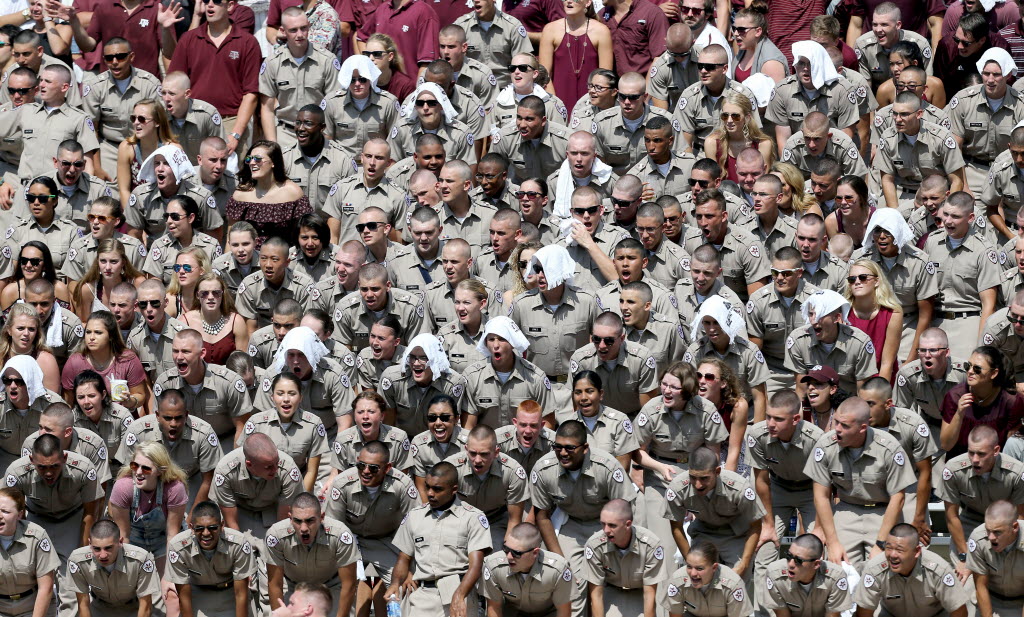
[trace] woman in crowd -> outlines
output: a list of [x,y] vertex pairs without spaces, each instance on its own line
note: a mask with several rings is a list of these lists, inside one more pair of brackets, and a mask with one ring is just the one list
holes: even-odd
[[760,73],[768,76],[776,83],[782,82],[789,73],[787,58],[767,36],[767,28],[766,7],[762,6],[752,6],[738,11],[733,18],[732,37],[738,48],[732,66],[732,75],[735,80],[742,83],[753,74]]
[[239,221],[248,221],[258,230],[257,249],[267,237],[279,236],[291,244],[295,244],[298,219],[303,215],[312,212],[308,199],[301,188],[288,177],[280,146],[275,142],[260,140],[251,146],[238,171],[238,187],[225,206],[229,224]]
[[486,322],[485,310],[487,309],[489,300],[487,289],[481,281],[471,278],[459,282],[455,288],[453,301],[458,321],[443,328],[437,333],[448,356],[453,369],[461,374],[473,362],[485,358],[476,348]]
[[527,272],[530,261],[534,255],[542,246],[541,242],[532,241],[519,244],[513,251],[510,257],[513,284],[511,288],[504,293],[503,300],[503,306],[510,307],[513,299],[519,295],[537,287],[537,279]]
[[[6,548],[0,552],[0,571],[7,573],[0,580],[0,614],[4,617],[55,617],[57,613],[54,591],[60,560],[45,529],[37,524],[27,520],[26,496],[19,488],[3,486],[0,490],[0,544]],[[16,600],[10,598],[17,596]]]
[[822,366],[817,370],[810,371],[802,379],[805,389],[805,393],[803,419],[812,423],[819,427],[822,431],[827,432],[834,429],[834,412],[842,402],[852,395],[839,387],[839,378],[835,370],[828,366]]
[[791,216],[798,219],[805,214],[814,213],[824,217],[816,199],[805,191],[805,182],[802,171],[794,165],[780,161],[776,161],[770,165],[773,174],[780,178],[783,184],[782,191],[783,197],[778,202],[779,211],[781,215]]
[[363,55],[370,57],[374,64],[382,73],[377,80],[378,87],[391,93],[399,101],[404,101],[408,95],[416,90],[416,65],[414,61],[411,73],[407,71],[404,60],[391,37],[382,33],[374,33],[367,40],[364,50]]
[[988,425],[997,431],[1000,445],[1005,443],[1008,436],[1020,429],[1024,415],[1024,397],[1016,392],[1012,365],[998,348],[988,345],[975,348],[968,361],[966,382],[953,387],[944,397],[942,405],[942,422],[940,434],[940,448],[946,451],[947,461],[967,451],[968,435],[975,426]]
[[206,252],[203,248],[193,246],[185,249],[178,253],[174,267],[174,274],[167,288],[167,314],[173,317],[183,316],[189,311],[198,309],[200,302],[197,292],[197,286],[200,279],[205,275],[213,272],[212,265]]
[[775,148],[772,140],[758,127],[751,100],[743,94],[734,90],[728,90],[723,96],[719,121],[716,127],[704,142],[705,156],[714,160],[726,171],[726,179],[739,182],[736,170],[736,158],[744,149],[754,148],[760,151],[769,168],[775,159]]
[[5,312],[16,302],[22,301],[25,296],[25,289],[32,281],[42,278],[53,284],[55,299],[65,308],[70,308],[70,298],[67,286],[57,278],[57,273],[48,247],[43,243],[37,240],[32,240],[22,246],[15,263],[13,280],[5,286],[0,294],[0,307]]
[[888,279],[884,276],[878,263],[869,259],[861,259],[852,263],[847,278],[847,287],[844,295],[851,303],[852,308],[847,318],[849,325],[860,329],[871,339],[880,375],[891,382],[895,379],[899,367],[897,358],[902,334],[903,312],[899,300],[895,297]]
[[866,181],[858,176],[848,175],[841,178],[838,183],[835,200],[836,208],[825,220],[827,234],[830,238],[843,232],[852,238],[855,248],[861,248],[864,243],[864,237],[869,220],[875,209],[869,200],[869,193]]
[[[120,404],[113,401],[105,378],[90,368],[78,373],[74,378],[72,403],[75,416],[75,425],[92,431],[104,439],[109,454],[116,452],[120,446],[124,431],[134,418],[132,414]],[[119,467],[111,461],[111,473],[116,475]]]
[[603,404],[604,391],[602,378],[597,372],[583,369],[572,376],[571,386],[572,410],[555,411],[558,425],[568,420],[577,420],[584,423],[590,436],[588,442],[591,446],[602,450],[616,457],[625,469],[629,469],[631,460],[639,448],[636,438],[632,432],[624,430],[624,422],[629,422],[628,417],[623,413]]
[[583,121],[591,118],[601,112],[612,107],[617,104],[618,84],[618,75],[612,70],[599,68],[591,71],[587,81],[587,90],[574,104],[571,114],[570,126],[574,120],[578,122],[575,126],[581,126]]
[[25,355],[35,360],[35,364],[41,371],[43,385],[52,392],[60,392],[60,371],[56,359],[45,343],[45,336],[41,329],[39,317],[35,308],[25,303],[18,303],[13,305],[0,332],[0,362],[7,363],[18,356]]
[[146,277],[138,271],[127,256],[125,246],[117,239],[109,238],[98,242],[94,261],[76,287],[73,296],[73,305],[77,316],[84,321],[95,311],[109,310],[111,292],[119,284],[126,281],[136,285],[140,284]]
[[518,101],[529,95],[536,95],[544,101],[547,121],[562,125],[566,124],[568,113],[561,98],[545,90],[539,83],[541,65],[536,56],[524,53],[515,55],[512,59],[510,75],[511,83],[496,94],[495,103],[490,112],[491,125],[498,130],[515,124]]
[[745,476],[749,474],[749,467],[740,464],[748,420],[749,406],[743,395],[743,391],[734,373],[727,363],[717,357],[707,356],[702,359],[697,369],[698,389],[700,396],[712,403],[718,412],[729,434],[728,446],[721,456],[725,468]]
[[200,331],[203,337],[204,358],[208,363],[223,365],[229,355],[236,350],[247,351],[249,338],[245,320],[239,316],[235,310],[234,302],[223,280],[211,271],[201,276],[196,285],[196,292],[198,307],[185,313],[182,319],[188,326]]
[[107,311],[98,311],[91,314],[85,322],[84,336],[77,351],[69,357],[64,367],[61,383],[65,398],[72,405],[75,401],[75,377],[86,369],[94,371],[105,378],[113,398],[131,412],[144,412],[148,403],[150,388],[145,370],[135,352],[126,348],[113,314]]
[[538,47],[540,64],[547,70],[550,78],[546,91],[573,105],[587,93],[589,76],[597,68],[612,69],[614,64],[611,33],[607,26],[596,18],[592,0],[564,0],[565,17],[549,23],[543,29]]
[[667,594],[667,609],[670,614],[684,614],[690,617],[742,617],[753,614],[753,608],[746,592],[746,586],[742,578],[728,566],[720,563],[719,551],[715,544],[702,538],[693,542],[685,556],[685,566],[677,571],[665,582],[676,590],[676,594]]
[[[889,53],[889,63],[891,79],[881,84],[876,93],[876,98],[879,108],[889,105],[894,102],[897,92],[895,84],[903,68],[910,66],[925,67],[923,54],[917,44],[908,40],[901,40],[894,45]],[[947,97],[942,80],[934,76],[928,76],[926,80],[924,99],[937,107],[942,108],[946,106]]]
[[176,143],[172,133],[167,113],[162,105],[151,99],[145,99],[136,104],[130,117],[132,133],[119,145],[116,177],[121,204],[128,204],[131,193],[140,183],[139,174],[142,164],[151,154],[164,145]]
[[301,216],[298,221],[297,248],[292,247],[289,266],[292,270],[302,272],[308,276],[316,282],[335,276],[334,254],[336,247],[330,243],[331,232],[324,215],[315,212],[311,212]]

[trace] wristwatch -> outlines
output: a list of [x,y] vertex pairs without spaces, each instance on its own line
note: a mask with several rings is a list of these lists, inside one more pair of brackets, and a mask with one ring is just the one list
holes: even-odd
[[967,555],[966,553],[957,553],[956,555],[958,560],[963,563],[967,562],[966,561]]
[[881,540],[876,540],[876,546],[880,549],[884,550],[885,548],[885,541]]
[[233,137],[236,141],[240,140],[240,139],[242,135],[238,133],[233,132],[229,134],[231,135],[229,136]]
[[26,8],[21,11],[21,14],[26,21],[32,20],[31,19],[31,14],[30,9]]

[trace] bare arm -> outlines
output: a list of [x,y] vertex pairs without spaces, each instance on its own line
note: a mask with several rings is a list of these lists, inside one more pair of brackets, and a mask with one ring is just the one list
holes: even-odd
[[[32,617],[44,617],[48,614],[48,610],[53,597],[53,590],[55,582],[55,574],[51,572],[37,577],[37,581],[38,591],[33,606],[32,613]],[[79,613],[84,617],[91,617],[87,611],[86,613]]]
[[813,487],[813,492],[816,515],[815,525],[822,533],[827,546],[830,561],[834,563],[842,563],[846,558],[845,551],[838,538],[835,527],[831,494],[831,487],[815,483]]
[[894,178],[891,174],[885,173],[881,173],[881,181],[885,205],[891,208],[898,208],[899,204]]
[[[553,75],[554,53],[555,26],[561,22],[564,26],[564,19],[547,24],[543,29],[540,35],[538,59],[541,65],[547,70],[549,75]],[[554,94],[554,87],[551,81],[549,81],[546,88],[547,92]]]
[[118,526],[121,538],[124,542],[128,542],[130,537],[130,533],[129,510],[109,503],[108,509],[111,519]]
[[977,610],[979,617],[993,617],[993,610],[991,602],[991,598],[987,587],[988,581],[988,576],[976,573],[973,574],[976,592],[977,606]]
[[[478,609],[475,605],[471,607],[467,606],[467,595],[473,591],[480,577],[484,555],[484,551],[478,550],[469,553],[469,564],[467,572],[462,577],[462,581],[453,595],[450,610],[451,617],[467,617],[471,612],[471,617],[476,617]],[[339,617],[345,617],[339,613]]]
[[178,598],[179,610],[180,617],[194,617],[194,614],[192,606],[191,589],[191,584],[176,584],[175,587]]
[[236,507],[226,507],[222,506],[221,509],[222,511],[224,526],[240,531]]
[[603,586],[590,583],[588,583],[588,588],[589,604],[591,611],[591,617],[605,617],[603,593]]
[[137,617],[151,617],[153,602],[152,595],[143,595],[139,597],[139,604],[137,612]]
[[982,305],[978,335],[978,339],[981,339],[984,329],[984,325],[996,308],[997,288],[993,287],[980,292],[980,296]]
[[887,325],[883,348],[881,351],[881,364],[879,370],[879,374],[885,376],[887,380],[894,373],[894,369],[897,359],[898,350],[902,334],[902,325],[903,315],[902,311],[895,311],[890,318]]
[[671,521],[670,523],[674,540],[681,554],[685,558],[689,551],[689,543],[683,529],[682,523],[675,521]]
[[[846,43],[851,47],[856,47],[856,41],[862,33],[863,27],[863,17],[855,16],[850,16],[849,21],[846,38]],[[941,28],[941,17],[939,23]]]
[[271,141],[276,141],[277,136],[276,131],[277,122],[276,111],[278,108],[278,99],[275,97],[270,97],[263,94],[259,94],[260,108],[260,124],[266,138]]
[[268,579],[268,593],[271,606],[279,606],[283,601],[283,581],[284,577],[282,568],[268,563],[266,564]]
[[931,38],[930,45],[933,50],[937,50],[941,40],[941,31],[943,19],[943,15],[928,16],[927,23]]
[[348,617],[356,596],[356,587],[358,583],[356,576],[357,565],[354,563],[338,569],[338,573],[341,584],[341,590],[339,596],[337,617]]
[[922,543],[926,545],[930,544],[931,534],[931,529],[928,523],[928,515],[927,510],[931,492],[931,477],[932,469],[930,457],[916,463],[918,474],[918,482],[916,493],[915,515],[912,524],[917,528],[921,538]]
[[536,523],[547,548],[560,555],[565,556],[559,544],[555,530],[550,518],[550,512],[543,509],[535,508]]

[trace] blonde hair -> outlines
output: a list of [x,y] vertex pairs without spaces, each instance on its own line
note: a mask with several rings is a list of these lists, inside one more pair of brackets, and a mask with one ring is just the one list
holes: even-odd
[[[131,459],[140,454],[151,460],[155,467],[160,470],[160,481],[167,483],[178,481],[184,483],[188,482],[188,476],[173,460],[162,443],[155,441],[147,441],[137,445]],[[127,463],[119,472],[118,478],[128,477],[132,472]]]
[[472,293],[479,301],[487,300],[489,296],[485,285],[479,280],[470,278],[459,282],[455,289],[456,291],[461,290]]
[[[723,97],[723,108],[726,103],[739,107],[746,116],[746,121],[743,127],[743,135],[747,145],[756,149],[759,142],[766,141],[773,144],[771,150],[770,156],[765,162],[769,168],[775,160],[775,147],[770,137],[762,131],[755,121],[755,109],[750,99],[742,93],[734,90],[727,90]],[[716,161],[723,170],[728,169],[729,145],[729,139],[723,122],[720,117],[715,127],[707,139],[715,142],[718,147]]]
[[393,58],[389,65],[392,71],[397,71],[405,73],[405,62],[394,41],[390,36],[382,33],[374,33],[367,39],[367,43],[376,42],[383,46],[386,52],[393,54]]
[[91,265],[76,287],[72,301],[75,307],[82,307],[84,303],[83,290],[86,286],[95,284],[94,295],[96,299],[101,300],[102,288],[99,284],[101,276],[99,270],[99,255],[107,253],[117,253],[121,258],[124,270],[121,275],[122,281],[132,284],[139,277],[144,275],[133,266],[127,255],[125,246],[118,240],[114,238],[108,238],[98,242],[95,256]]
[[[178,143],[173,134],[167,113],[163,106],[152,99],[144,99],[137,102],[133,107],[133,109],[140,106],[148,106],[153,116],[154,125],[158,142],[164,145]],[[126,143],[134,145],[139,141],[133,131],[126,139]],[[140,165],[143,161],[137,161]]]
[[[201,248],[197,246],[189,246],[178,253],[175,260],[176,262],[181,256],[186,255],[193,257],[198,263],[202,274],[212,273],[212,265],[210,260],[205,251]],[[182,292],[179,276],[172,276],[166,292],[170,295],[178,295]],[[198,288],[198,280],[195,287]]]
[[0,329],[0,358],[5,362],[15,355],[19,355],[14,352],[13,340],[11,330],[15,319],[22,316],[31,318],[36,323],[37,333],[31,349],[29,355],[34,358],[41,352],[50,351],[45,342],[45,338],[39,316],[35,308],[27,303],[20,302],[11,306],[10,310],[2,329]]
[[808,195],[805,191],[805,183],[803,172],[793,164],[779,161],[777,161],[770,166],[772,172],[778,172],[782,177],[783,183],[790,188],[791,198],[791,204],[794,210],[801,215],[805,214],[812,207],[817,205],[817,201],[812,195]]
[[538,251],[543,245],[537,241],[529,241],[518,244],[513,251],[509,259],[509,263],[512,264],[512,276],[513,284],[511,289],[513,298],[527,291],[526,283],[522,272],[518,269],[517,264],[522,253],[527,250]]
[[222,292],[220,307],[221,315],[228,316],[235,312],[235,305],[226,284],[221,277],[212,271],[208,271],[198,279],[196,286],[196,299],[199,300],[199,289],[200,285],[206,282],[213,281],[217,282]]
[[[895,294],[889,281],[882,271],[880,266],[875,261],[868,259],[860,259],[850,264],[850,270],[854,267],[861,267],[867,270],[874,276],[877,283],[875,290],[875,301],[877,305],[898,312],[902,312],[902,306]],[[853,301],[852,288],[848,282],[845,289],[844,295],[848,301]]]

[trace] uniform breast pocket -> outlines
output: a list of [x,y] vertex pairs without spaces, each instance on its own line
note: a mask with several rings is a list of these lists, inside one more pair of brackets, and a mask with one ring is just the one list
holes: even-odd
[[381,124],[379,120],[375,119],[370,119],[361,123],[362,127],[370,137],[379,137],[381,130]]
[[311,394],[310,399],[312,405],[314,409],[329,409],[333,403],[328,396],[326,390],[323,388],[315,388],[314,392]]
[[441,535],[441,538],[444,546],[451,548],[464,549],[468,548],[468,529],[460,527],[460,529],[445,529]]
[[543,328],[528,327],[526,330],[526,335],[530,343],[529,349],[535,354],[540,355],[548,354],[551,350],[552,345],[549,336],[543,332]]
[[334,131],[336,139],[341,140],[356,138],[356,121],[349,119],[344,121],[335,122],[335,127]]
[[859,475],[860,484],[870,491],[870,487],[877,487],[881,486],[884,487],[885,483],[885,475],[881,473],[872,471],[865,471]]
[[584,503],[594,505],[603,504],[607,502],[606,496],[595,483],[590,482],[583,490],[582,499]]

